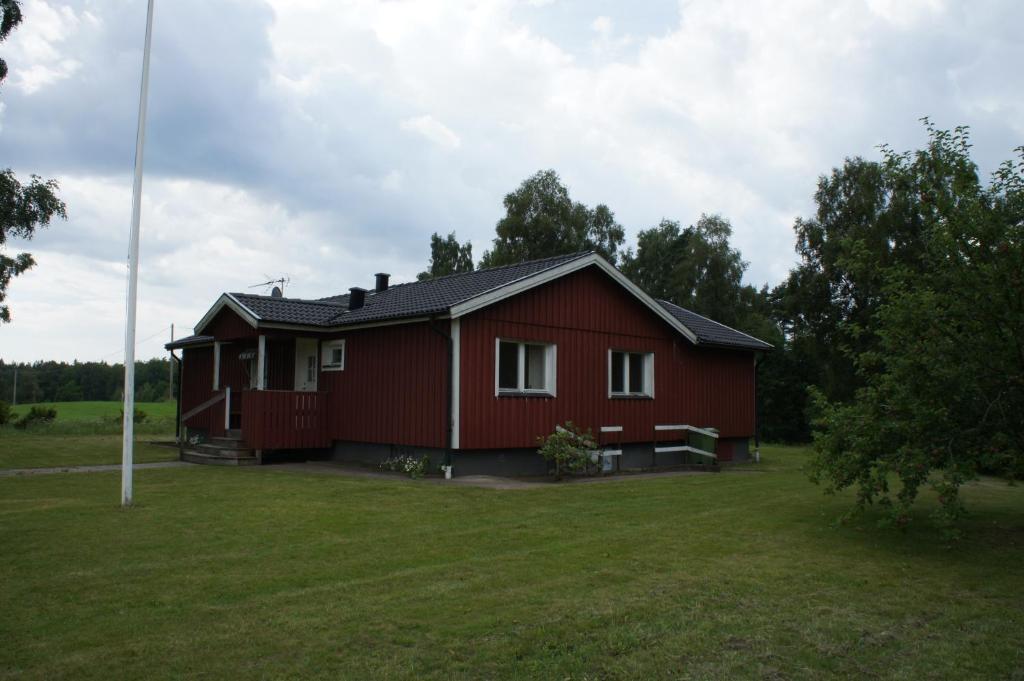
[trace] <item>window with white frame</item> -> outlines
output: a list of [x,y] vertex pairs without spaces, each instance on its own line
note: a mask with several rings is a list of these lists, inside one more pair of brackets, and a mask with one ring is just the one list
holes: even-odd
[[609,397],[654,397],[654,353],[649,353],[609,350]]
[[346,341],[342,339],[340,340],[325,341],[322,345],[321,352],[321,359],[322,363],[321,367],[323,371],[339,371],[345,369]]
[[555,396],[556,392],[556,346],[552,344],[496,339],[495,394],[500,395],[530,394]]

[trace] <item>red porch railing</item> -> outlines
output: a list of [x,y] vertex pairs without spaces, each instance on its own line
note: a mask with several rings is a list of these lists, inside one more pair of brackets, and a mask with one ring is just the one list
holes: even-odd
[[327,447],[330,443],[327,425],[329,411],[328,409],[328,392],[278,391],[246,391],[242,404],[241,428],[243,440],[253,449],[294,449]]

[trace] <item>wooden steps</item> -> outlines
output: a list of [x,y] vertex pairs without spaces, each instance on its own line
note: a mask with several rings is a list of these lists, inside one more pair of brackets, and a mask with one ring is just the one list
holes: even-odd
[[200,444],[189,446],[181,452],[181,460],[188,462],[200,464],[233,466],[250,465],[256,465],[260,462],[255,455],[254,451],[241,440],[240,436],[229,431],[230,435],[222,437],[212,437]]

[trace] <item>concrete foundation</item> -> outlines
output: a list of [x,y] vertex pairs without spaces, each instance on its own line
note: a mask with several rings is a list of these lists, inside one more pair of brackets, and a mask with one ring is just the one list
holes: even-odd
[[[454,476],[479,475],[512,476],[544,476],[550,472],[548,462],[534,449],[510,449],[506,450],[454,450],[451,454]],[[430,457],[430,472],[435,473],[445,459],[445,450],[438,448],[425,448],[383,444],[336,441],[326,455],[330,460],[376,467],[385,459],[398,456]],[[613,471],[633,471],[672,468],[686,465],[709,466],[713,463],[705,457],[683,452],[654,452],[654,443],[629,443],[622,446],[623,454],[617,458]],[[730,442],[729,449],[735,456],[742,449]],[[746,440],[743,440],[742,454],[747,457]]]

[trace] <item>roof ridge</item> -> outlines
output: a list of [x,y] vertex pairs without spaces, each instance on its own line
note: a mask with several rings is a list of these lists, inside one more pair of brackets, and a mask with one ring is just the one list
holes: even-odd
[[552,256],[502,265],[490,267],[474,269],[474,270],[435,277],[421,281],[406,283],[423,283],[484,272],[489,272],[516,267],[544,262],[549,260],[564,259],[569,260],[593,253],[595,251],[578,251],[571,253]]
[[[540,258],[503,265],[476,269],[465,272],[461,272],[438,276],[423,280],[403,282],[391,285],[385,292],[395,288],[420,284],[427,284],[434,282],[486,272],[491,272],[509,268],[545,262],[545,261],[562,259],[567,260],[575,259],[595,252],[591,251],[579,251],[571,253]],[[323,301],[329,298],[337,298],[349,295],[348,292],[313,300]]]
[[256,294],[252,294],[229,292],[231,296],[242,296],[264,300],[282,301],[295,303],[323,305],[335,307],[342,307],[342,303],[333,302],[323,299],[308,299],[270,296],[265,296]]

